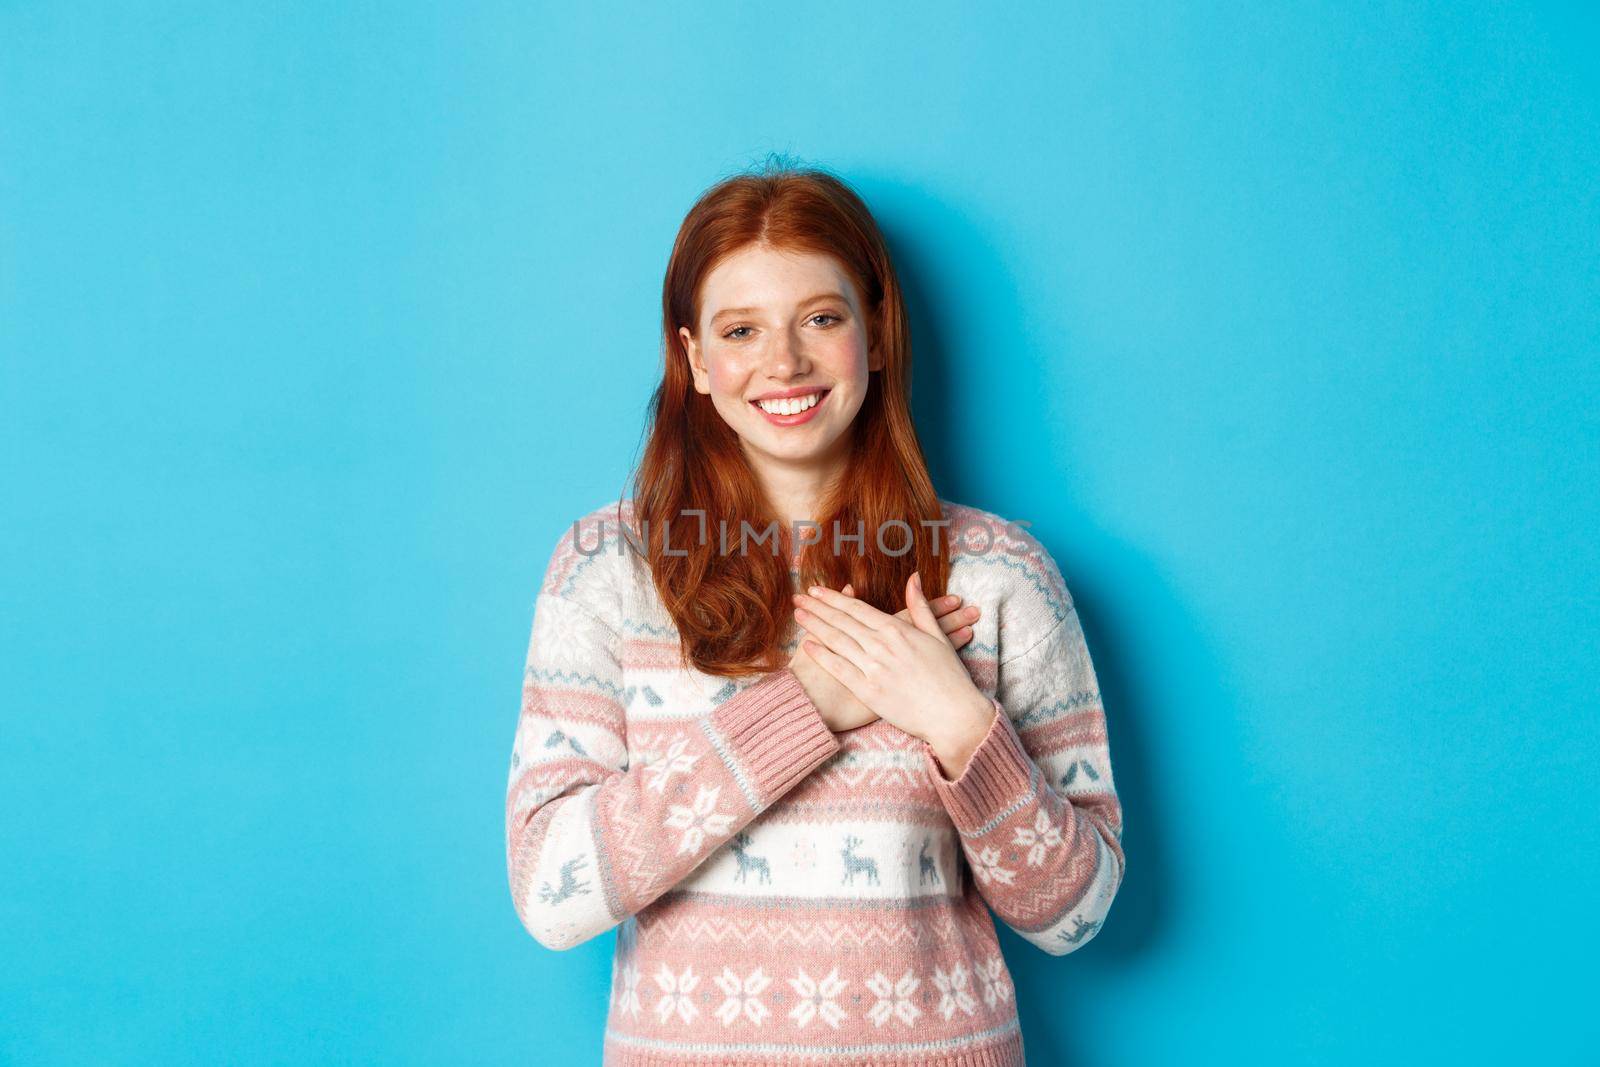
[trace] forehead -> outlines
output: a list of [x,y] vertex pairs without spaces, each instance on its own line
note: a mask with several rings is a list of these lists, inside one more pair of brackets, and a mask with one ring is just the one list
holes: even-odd
[[727,256],[708,273],[702,284],[702,309],[704,315],[715,315],[722,309],[740,307],[750,308],[790,306],[815,294],[836,291],[853,301],[856,297],[848,276],[835,258],[827,254],[773,249],[764,245],[750,245]]

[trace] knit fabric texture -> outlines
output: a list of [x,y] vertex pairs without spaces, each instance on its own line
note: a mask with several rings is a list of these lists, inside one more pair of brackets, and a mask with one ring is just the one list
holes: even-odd
[[[513,905],[525,929],[544,947],[564,950],[616,929],[608,1019],[600,1050],[606,1067],[746,1065],[1008,1067],[1025,1063],[1014,990],[990,913],[1047,954],[1064,955],[1084,946],[1101,927],[1123,877],[1122,825],[1098,684],[1072,598],[1053,558],[1033,536],[987,511],[941,500],[952,538],[949,590],[983,609],[972,640],[958,653],[996,715],[960,777],[948,780],[928,743],[882,720],[835,735],[789,669],[729,680],[683,666],[677,630],[656,593],[647,562],[620,535],[617,501],[595,509],[567,528],[553,550],[534,607],[505,806],[507,868]],[[792,652],[802,635],[791,623],[785,647]],[[622,500],[621,522],[633,524],[632,501]]]

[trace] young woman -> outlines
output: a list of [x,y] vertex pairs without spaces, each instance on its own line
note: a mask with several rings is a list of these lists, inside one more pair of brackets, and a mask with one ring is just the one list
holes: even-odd
[[730,178],[706,192],[682,223],[665,276],[663,373],[632,495],[582,516],[555,546],[535,606],[505,808],[508,875],[517,915],[540,944],[562,950],[618,927],[603,1062],[608,1065],[851,1064],[987,1067],[1024,1063],[1011,980],[989,912],[1053,956],[1082,947],[1100,927],[1123,877],[1122,825],[1096,678],[1071,596],[1051,555],[1016,523],[935,496],[912,423],[908,395],[910,348],[901,290],[877,225],[852,189],[827,172],[781,168]]

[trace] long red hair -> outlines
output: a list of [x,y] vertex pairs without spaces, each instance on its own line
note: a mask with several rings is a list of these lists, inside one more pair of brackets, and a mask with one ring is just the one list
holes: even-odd
[[[632,536],[643,547],[661,600],[680,631],[684,662],[710,675],[735,676],[783,667],[782,642],[792,622],[790,561],[794,553],[792,533],[768,504],[736,437],[708,397],[695,391],[678,327],[698,328],[701,282],[724,257],[752,243],[833,256],[857,287],[871,342],[881,346],[882,370],[870,372],[867,393],[851,428],[852,448],[845,471],[820,504],[820,543],[806,545],[799,560],[801,587],[817,583],[836,589],[851,582],[855,596],[890,614],[904,607],[905,584],[915,569],[929,598],[943,594],[948,578],[948,532],[924,524],[943,518],[909,410],[911,347],[903,295],[882,234],[862,199],[843,180],[821,169],[772,165],[720,181],[698,198],[679,229],[665,275],[663,291],[663,375],[650,404],[648,440],[633,478]],[[754,532],[778,523],[777,551],[754,542],[744,554],[720,551],[717,522],[721,519],[734,545],[747,520]],[[700,537],[695,510],[706,515],[707,535]],[[840,552],[833,552],[835,528],[841,533]],[[860,545],[842,538],[862,532]]]

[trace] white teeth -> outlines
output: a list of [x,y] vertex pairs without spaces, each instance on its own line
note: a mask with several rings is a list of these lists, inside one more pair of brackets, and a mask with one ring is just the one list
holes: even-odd
[[771,400],[756,400],[757,405],[766,412],[777,415],[791,415],[809,409],[819,402],[823,394],[819,392],[800,397]]

